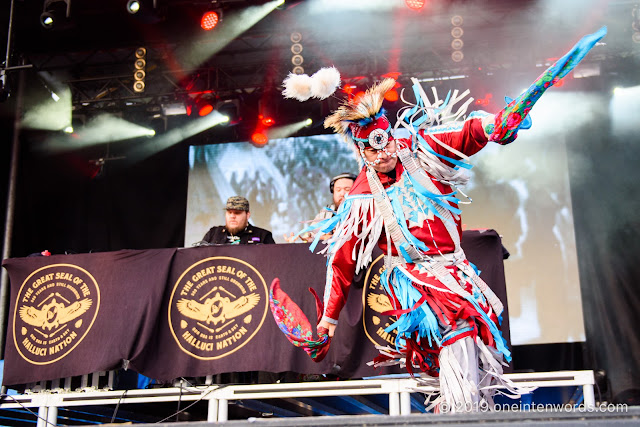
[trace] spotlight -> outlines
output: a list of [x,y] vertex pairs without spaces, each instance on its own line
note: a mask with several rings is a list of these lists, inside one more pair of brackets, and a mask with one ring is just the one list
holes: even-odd
[[157,23],[164,20],[166,7],[158,8],[158,0],[128,0],[126,4],[127,12],[131,15],[135,16],[136,19],[149,24]]
[[399,99],[399,95],[397,90],[396,89],[392,89],[385,93],[384,98],[386,100],[390,102],[395,102]]
[[292,64],[295,66],[300,66],[303,64],[304,60],[304,58],[300,55],[294,55],[291,60]]
[[137,0],[129,0],[126,5],[127,11],[131,14],[135,14],[140,11],[141,6],[139,1]]
[[260,115],[259,117],[260,121],[263,126],[268,127],[272,126],[275,124],[275,120],[271,117],[267,116],[264,116]]
[[240,114],[239,101],[236,99],[228,99],[217,103],[215,108],[219,113],[228,118],[228,120],[223,123],[230,125],[234,125],[238,124],[241,120]]
[[46,29],[51,29],[55,27],[59,27],[64,24],[68,24],[70,15],[70,0],[45,0],[43,7],[43,11],[40,17],[40,24]]
[[266,145],[268,141],[268,138],[264,132],[260,131],[257,131],[252,134],[251,139],[254,144],[261,146]]
[[411,9],[417,11],[421,9],[422,9],[425,4],[425,0],[405,0],[406,5]]
[[187,109],[184,102],[170,102],[168,103],[161,104],[162,111],[164,116],[177,115],[183,115],[187,114]]
[[206,116],[212,112],[214,108],[210,100],[202,97],[203,96],[197,96],[193,102],[193,107],[189,106],[187,108],[187,115],[192,115],[193,111],[197,112],[198,116],[202,117]]
[[306,127],[307,126],[310,126],[313,122],[311,118],[307,118],[309,119],[306,119],[304,123]]
[[213,111],[213,107],[211,104],[207,103],[199,108],[198,112],[199,116],[205,116],[209,114]]
[[134,70],[134,81],[133,88],[134,92],[139,93],[144,92],[145,88],[146,66],[146,55],[147,51],[145,47],[141,47],[136,49],[135,53]]
[[222,15],[221,11],[217,10],[210,10],[205,12],[202,16],[200,26],[201,24],[201,28],[207,31],[214,29],[218,24],[221,20],[221,15]]
[[451,44],[451,48],[454,50],[460,50],[463,48],[464,44],[462,40],[463,39],[453,39]]
[[458,50],[454,51],[453,51],[451,55],[451,59],[455,62],[459,62],[463,60],[464,56],[463,52]]

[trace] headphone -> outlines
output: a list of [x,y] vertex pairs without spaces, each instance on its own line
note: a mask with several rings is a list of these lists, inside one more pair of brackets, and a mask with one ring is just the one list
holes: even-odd
[[357,177],[356,175],[346,172],[348,173],[342,173],[332,178],[330,182],[330,191],[333,195],[334,190],[334,186],[336,181],[343,178],[351,179],[351,180],[355,181]]

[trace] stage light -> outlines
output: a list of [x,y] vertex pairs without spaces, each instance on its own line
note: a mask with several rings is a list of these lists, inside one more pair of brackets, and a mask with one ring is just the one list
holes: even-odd
[[254,144],[262,146],[267,144],[268,140],[268,138],[264,132],[260,131],[257,131],[252,134],[251,139]]
[[72,126],[68,126],[63,129],[64,132],[69,134],[73,133],[74,130]]
[[141,47],[136,49],[135,53],[134,70],[134,79],[133,88],[134,92],[139,93],[144,92],[145,88],[146,66],[146,55],[147,51],[145,47]]
[[165,15],[164,10],[167,8],[158,8],[158,0],[129,0],[126,5],[127,12],[136,18],[135,19],[148,24],[152,24],[157,23],[165,19]]
[[295,66],[300,66],[303,64],[304,60],[304,58],[300,55],[294,55],[291,60],[292,64]]
[[455,50],[460,50],[463,48],[464,44],[462,40],[460,39],[453,39],[451,44],[451,48]]
[[304,123],[306,127],[307,126],[310,126],[313,122],[311,118],[307,118],[309,119],[306,119]]
[[425,4],[425,0],[405,0],[406,5],[411,9],[417,11],[423,8]]
[[342,89],[345,94],[351,95],[356,88],[356,85],[348,83],[344,85]]
[[265,116],[260,115],[259,117],[260,121],[263,126],[268,127],[272,126],[275,124],[275,120],[271,117]]
[[395,102],[399,99],[399,95],[397,91],[398,90],[392,89],[385,93],[384,98],[386,100],[390,102]]
[[190,116],[194,111],[197,112],[198,116],[203,117],[209,115],[214,109],[212,102],[210,97],[204,98],[199,94],[193,101],[192,105],[187,106],[186,113]]
[[140,2],[137,0],[129,0],[127,3],[126,8],[127,6],[127,11],[131,14],[136,14],[140,9]]
[[162,111],[164,116],[179,115],[183,115],[187,114],[187,108],[184,102],[171,102],[167,103],[161,104]]
[[201,28],[207,31],[214,29],[217,26],[221,19],[221,12],[214,10],[210,10],[205,12],[202,16],[201,21]]
[[241,120],[239,113],[239,101],[236,99],[230,99],[218,102],[215,109],[223,116],[228,119],[223,123],[230,125],[238,124]]
[[302,39],[302,34],[298,32],[294,32],[290,34],[290,39],[292,43],[291,47],[291,51],[293,55],[291,61],[294,67],[293,66],[292,72],[297,75],[301,75],[304,74],[304,69],[302,65],[304,61],[304,59],[302,55],[303,47],[301,43]]
[[198,114],[202,117],[205,116],[209,114],[213,111],[213,106],[210,104],[206,104],[199,108]]
[[55,27],[58,27],[69,22],[70,12],[70,0],[45,0],[43,7],[43,11],[40,17],[40,24],[46,29],[51,29]]

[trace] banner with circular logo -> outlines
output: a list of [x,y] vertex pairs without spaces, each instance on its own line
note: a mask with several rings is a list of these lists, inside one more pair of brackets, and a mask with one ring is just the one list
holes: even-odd
[[38,365],[50,364],[67,356],[86,336],[94,323],[100,307],[100,293],[98,285],[93,276],[83,268],[69,264],[54,264],[37,269],[25,279],[17,295],[13,319],[13,338],[17,351],[27,362]]
[[174,286],[169,303],[168,316],[171,332],[178,346],[186,353],[196,358],[204,360],[219,359],[229,355],[245,345],[258,333],[265,319],[268,307],[267,287],[264,278],[253,266],[237,258],[219,256],[204,259],[190,266],[179,278]]
[[363,325],[366,335],[373,344],[380,346],[389,346],[395,349],[395,342],[397,334],[397,329],[387,332],[384,330],[397,320],[395,316],[391,316],[383,315],[382,313],[393,309],[380,279],[385,269],[383,255],[379,255],[372,263],[367,271],[362,295],[363,313]]

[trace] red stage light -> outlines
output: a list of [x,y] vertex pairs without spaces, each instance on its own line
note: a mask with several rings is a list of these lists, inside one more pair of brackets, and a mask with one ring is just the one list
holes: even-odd
[[425,0],[405,0],[406,5],[411,9],[417,11],[421,9],[425,4]]
[[353,99],[353,103],[357,104],[360,100],[365,94],[365,92],[364,91],[360,91],[355,94]]
[[217,12],[213,11],[208,11],[203,14],[203,15],[201,19],[201,27],[205,30],[209,31],[216,27],[219,21],[219,16]]
[[399,98],[399,95],[397,91],[398,90],[392,89],[387,92],[386,92],[384,96],[385,100],[392,102],[396,102]]
[[269,117],[263,117],[261,116],[260,118],[262,125],[266,126],[264,127],[269,127],[275,124],[275,120],[273,118]]
[[345,84],[343,87],[343,92],[348,94],[351,95],[352,93],[356,88],[356,86],[352,84]]
[[267,144],[268,140],[268,137],[263,132],[257,131],[252,134],[251,138],[252,142],[256,144],[257,145],[263,145]]
[[211,113],[213,110],[214,109],[212,105],[208,103],[204,103],[199,107],[199,111],[198,112],[199,116],[205,116]]
[[400,72],[389,72],[387,73],[382,75],[381,77],[384,78],[389,78],[396,79],[396,81],[401,74],[402,76],[402,73]]

